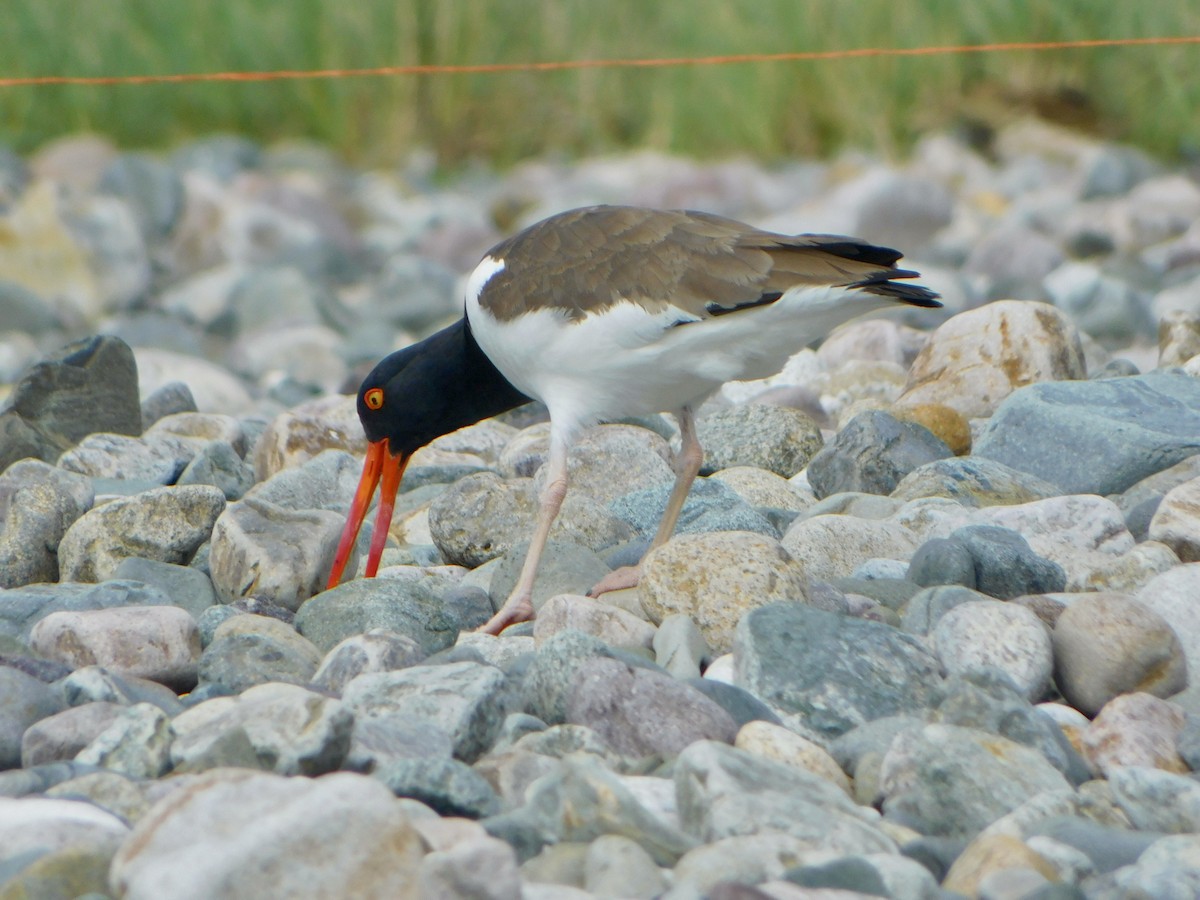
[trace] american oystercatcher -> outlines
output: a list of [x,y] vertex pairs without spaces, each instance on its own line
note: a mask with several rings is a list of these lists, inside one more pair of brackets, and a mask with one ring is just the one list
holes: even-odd
[[[526,559],[513,594],[480,630],[492,633],[533,617],[532,590],[540,556],[567,489],[567,452],[581,431],[603,420],[672,411],[680,423],[681,447],[675,462],[676,480],[650,550],[668,541],[704,454],[695,433],[694,409],[726,381],[761,378],[778,372],[792,354],[853,317],[901,304],[930,308],[941,306],[932,290],[903,281],[919,274],[895,267],[902,254],[849,236],[775,234],[708,213],[599,205],[553,215],[493,247],[466,282],[465,317],[423,341],[385,357],[364,380],[357,396],[358,412],[369,443],[363,471],[332,568],[328,587],[338,584],[377,486],[383,485],[365,575],[376,575],[401,478],[410,455],[433,439],[537,398],[547,406],[552,421],[547,477]],[[637,584],[638,566],[612,572],[592,593]]]

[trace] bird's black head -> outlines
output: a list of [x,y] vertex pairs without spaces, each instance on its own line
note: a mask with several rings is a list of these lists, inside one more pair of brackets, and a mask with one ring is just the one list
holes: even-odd
[[391,354],[381,360],[364,380],[357,394],[357,411],[368,440],[373,443],[387,439],[391,452],[410,454],[443,432],[431,431],[431,406],[441,391],[434,372],[430,372],[429,361],[422,355],[419,344]]
[[386,438],[391,453],[410,454],[438,437],[528,401],[501,376],[474,341],[467,323],[464,319],[418,343],[391,354],[380,361],[362,383],[357,396],[357,410],[368,440],[375,443]]

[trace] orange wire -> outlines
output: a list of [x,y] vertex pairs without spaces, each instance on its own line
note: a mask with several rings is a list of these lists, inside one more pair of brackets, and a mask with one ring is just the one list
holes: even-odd
[[467,74],[573,70],[607,68],[647,68],[822,60],[869,57],[943,55],[950,54],[1017,51],[1035,51],[1159,45],[1200,44],[1200,35],[1191,36],[1098,39],[1063,41],[1022,42],[904,48],[864,48],[840,50],[641,59],[605,59],[451,65],[408,65],[353,69],[284,70],[258,72],[228,72],[119,76],[51,76],[0,78],[0,88],[48,85],[126,85],[163,83],[237,81],[259,81],[411,75]]

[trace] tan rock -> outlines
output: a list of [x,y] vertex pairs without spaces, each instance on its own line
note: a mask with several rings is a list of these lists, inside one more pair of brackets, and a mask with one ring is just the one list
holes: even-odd
[[[343,516],[327,510],[290,510],[256,498],[245,498],[228,505],[212,529],[210,564],[211,577],[219,596],[227,602],[248,596],[265,596],[293,610],[324,587],[343,526]],[[356,564],[356,556],[351,557],[351,571]]]
[[819,745],[783,727],[764,721],[750,721],[740,729],[734,743],[735,747],[755,755],[781,762],[793,767],[813,773],[835,784],[852,796],[852,787],[849,779],[833,757]]
[[1124,593],[1136,592],[1156,576],[1179,565],[1181,561],[1171,548],[1160,542],[1147,540],[1138,544],[1125,553],[1094,569],[1088,574],[1084,584],[1085,590]]
[[1064,313],[1046,303],[1009,300],[997,302],[956,315],[937,329],[911,366],[907,388],[897,405],[946,404],[968,418],[990,416],[1007,396],[1018,388],[1041,381],[1079,379],[1087,376],[1079,333]]
[[1164,618],[1126,595],[1108,593],[1082,596],[1070,603],[1057,619],[1052,635],[1058,687],[1073,706],[1092,716],[1121,693],[1144,692],[1159,697],[1168,697],[1187,687],[1187,663],[1179,638]]
[[752,466],[736,466],[724,469],[709,476],[710,480],[720,481],[732,489],[751,506],[772,507],[795,511],[803,510],[811,501],[792,488],[788,480],[769,470]]
[[1146,693],[1135,693],[1117,696],[1101,710],[1084,736],[1083,753],[1088,762],[1097,770],[1107,774],[1116,767],[1127,766],[1153,767],[1180,774],[1187,772],[1188,768],[1178,754],[1177,742],[1187,717],[1181,707]]
[[674,612],[691,615],[715,654],[731,650],[734,629],[742,614],[773,601],[804,601],[807,581],[803,567],[775,540],[760,534],[745,532],[715,532],[703,534],[680,535],[651,553],[644,562],[639,591],[642,604],[652,621],[659,622]]
[[1052,881],[1057,881],[1057,874],[1051,863],[1020,840],[1008,835],[985,835],[974,840],[953,863],[942,884],[944,890],[957,892],[972,898],[980,896],[980,883],[990,874],[1007,869],[1031,869]]
[[176,688],[189,688],[195,684],[201,648],[198,626],[189,613],[175,606],[146,606],[77,611],[60,611],[49,614],[34,625],[30,635],[31,647],[40,655],[66,664],[76,669],[86,666],[98,665],[115,672],[144,678]]
[[119,564],[129,557],[143,557],[174,564],[186,564],[209,535],[227,502],[221,490],[211,485],[184,485],[158,488],[96,506],[79,518],[67,529],[57,550],[62,580],[98,582],[113,578]]
[[157,420],[145,432],[144,437],[168,437],[183,441],[199,449],[211,441],[220,440],[229,443],[239,453],[245,453],[245,438],[240,422],[232,416],[213,413],[183,412],[169,415]]
[[1182,562],[1200,562],[1200,476],[1176,486],[1165,494],[1149,525],[1148,536],[1150,540],[1161,542],[1171,548]]
[[1181,310],[1171,310],[1164,315],[1159,323],[1158,336],[1159,350],[1158,367],[1181,366],[1200,353],[1200,316]]
[[845,515],[820,515],[793,523],[782,539],[783,546],[801,565],[810,578],[824,580],[848,576],[861,564],[871,558],[909,560],[919,544],[914,533],[906,527],[892,522],[874,520]]
[[312,642],[298,633],[292,625],[272,617],[252,614],[234,615],[220,623],[213,633],[213,642],[226,637],[245,634],[262,635],[294,650],[300,655],[311,661],[314,671],[322,660],[322,654]]
[[611,646],[617,647],[651,649],[656,628],[648,622],[624,610],[599,600],[580,595],[560,594],[547,600],[540,610],[534,624],[534,642],[539,645],[562,630],[573,629],[595,636]]
[[366,439],[358,418],[355,396],[337,395],[319,398],[277,415],[262,433],[254,449],[254,464],[257,481],[264,481],[283,469],[300,465],[327,449],[341,449],[361,456],[366,450]]

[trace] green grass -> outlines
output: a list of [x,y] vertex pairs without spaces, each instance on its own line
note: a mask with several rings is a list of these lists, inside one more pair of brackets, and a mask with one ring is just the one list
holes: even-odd
[[[1031,110],[1171,158],[1200,151],[1200,45],[1185,45],[638,69],[506,74],[374,77],[273,82],[0,88],[0,141],[24,153],[57,136],[84,129],[104,133],[126,147],[168,147],[191,136],[220,131],[248,134],[264,141],[302,136],[329,143],[355,163],[395,162],[417,146],[433,148],[445,166],[480,158],[501,165],[531,156],[592,153],[644,146],[710,158],[746,153],[765,159],[824,154],[851,145],[894,155],[928,129],[999,122]],[[1200,34],[1200,4],[1175,2],[1141,4],[1067,0],[701,0],[653,3],[636,0],[100,0],[11,0],[0,24],[0,76],[92,76],[647,57]]]

